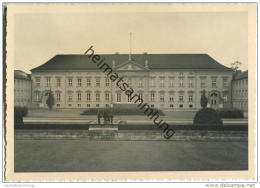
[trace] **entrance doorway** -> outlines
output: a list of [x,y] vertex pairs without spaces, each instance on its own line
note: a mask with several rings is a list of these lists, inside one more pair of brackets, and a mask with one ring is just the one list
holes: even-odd
[[210,101],[209,101],[211,108],[216,109],[219,107],[219,97],[218,93],[214,92],[210,94]]

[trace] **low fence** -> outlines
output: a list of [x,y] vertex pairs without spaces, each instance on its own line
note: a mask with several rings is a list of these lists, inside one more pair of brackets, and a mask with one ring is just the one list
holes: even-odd
[[163,137],[162,131],[156,130],[134,130],[102,131],[76,130],[70,130],[36,129],[15,129],[15,140],[39,140],[62,139],[69,140],[78,139],[97,140],[124,141],[128,140],[139,141],[155,141],[153,140],[161,141],[222,141],[243,141],[243,142],[248,140],[248,135],[246,131],[213,131],[199,130],[201,131],[195,130],[176,130],[175,134],[168,140]]
[[[210,125],[206,126],[183,125],[169,125],[169,129],[170,128],[174,130],[192,130],[219,131],[248,131],[248,127],[247,124],[240,125],[232,124],[228,124],[230,125],[218,126],[214,126]],[[14,129],[47,129],[68,130],[88,130],[88,129],[90,125],[86,124],[16,124]],[[118,124],[118,130],[162,130],[152,124],[142,124],[138,125],[134,124]]]

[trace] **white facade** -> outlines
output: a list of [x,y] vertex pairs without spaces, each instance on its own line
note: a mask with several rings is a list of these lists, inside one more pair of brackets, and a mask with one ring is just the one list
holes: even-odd
[[[195,70],[179,69],[166,71],[164,70],[157,70],[157,71],[142,69],[133,65],[129,68],[122,67],[115,70],[123,80],[133,88],[134,92],[139,94],[144,101],[152,107],[171,110],[196,110],[202,107],[200,105],[201,92],[205,89],[208,96],[209,106],[216,108],[220,108],[230,105],[231,83],[232,76],[230,71]],[[100,108],[109,107],[113,104],[126,104],[133,103],[133,101],[129,101],[128,97],[116,84],[117,80],[112,84],[108,76],[100,70],[92,71],[81,70],[73,71],[61,71],[43,71],[33,72],[32,76],[33,84],[33,103],[41,107],[46,107],[46,98],[45,94],[51,90],[53,92],[55,103],[54,107],[59,108]]]

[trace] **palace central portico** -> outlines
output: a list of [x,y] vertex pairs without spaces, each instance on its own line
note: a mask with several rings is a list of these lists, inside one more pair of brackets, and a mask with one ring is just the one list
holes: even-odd
[[[106,58],[106,63],[110,65],[114,72],[118,73],[119,77],[123,77],[124,82],[131,86],[136,94],[152,107],[171,110],[197,110],[200,106],[200,99],[202,91],[205,89],[209,102],[209,106],[216,108],[221,108],[224,106],[230,106],[230,85],[232,77],[232,73],[231,69],[224,66],[206,54],[133,54],[130,59],[128,54],[120,54],[103,54],[99,55]],[[101,70],[85,55],[57,55],[42,65],[31,70],[33,83],[33,103],[40,107],[46,107],[46,94],[51,90],[54,96],[56,108],[100,108],[109,107],[113,104],[122,104],[122,105],[134,103],[135,100],[131,102],[129,97],[118,87],[116,81],[112,83],[106,73]]]

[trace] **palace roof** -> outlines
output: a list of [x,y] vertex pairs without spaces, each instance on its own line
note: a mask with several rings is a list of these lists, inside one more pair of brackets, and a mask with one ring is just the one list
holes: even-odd
[[[146,59],[148,63],[148,68],[151,70],[156,70],[167,69],[165,70],[174,69],[201,69],[212,70],[227,71],[231,71],[231,69],[221,64],[207,54],[131,54],[131,60],[136,63],[144,67]],[[94,70],[98,69],[97,65],[93,63],[91,59],[86,55],[72,55],[66,54],[68,55],[57,55],[52,58],[45,63],[31,70],[32,72],[37,71],[53,71],[66,70]],[[101,56],[101,59],[105,58],[104,62],[105,62],[112,67],[112,66],[114,60],[116,67],[128,61],[129,55],[127,54],[95,54]]]
[[238,72],[235,76],[234,80],[236,80],[247,79],[248,77],[248,71],[244,71],[242,72]]
[[31,79],[30,75],[20,70],[15,70],[14,73],[14,78],[16,79],[27,80],[31,80]]

